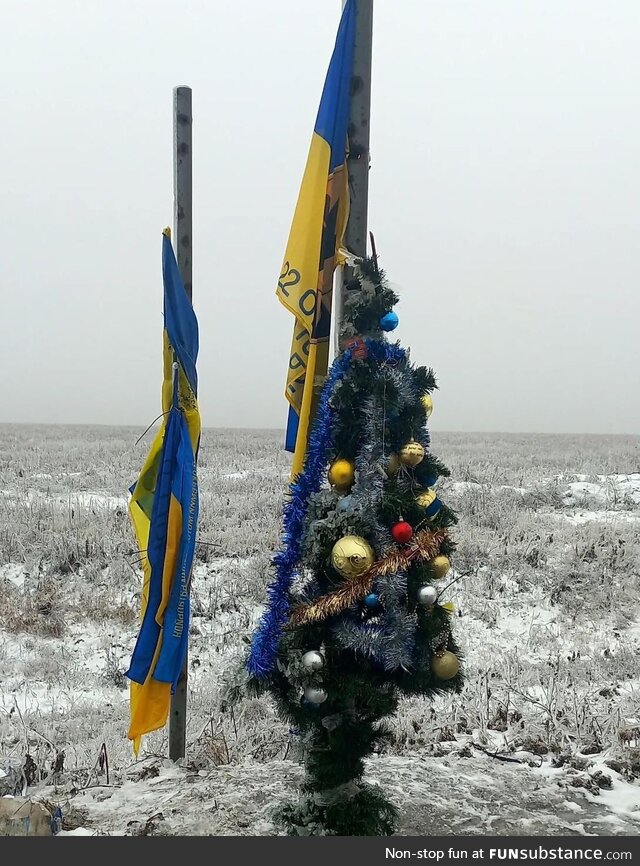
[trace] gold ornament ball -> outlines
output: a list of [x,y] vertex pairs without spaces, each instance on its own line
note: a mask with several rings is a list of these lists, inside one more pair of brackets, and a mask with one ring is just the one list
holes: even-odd
[[433,400],[429,394],[424,394],[421,399],[421,401],[425,410],[427,419],[431,416],[433,409]]
[[366,571],[372,566],[375,558],[373,549],[364,538],[357,536],[344,536],[334,544],[331,555],[331,562],[334,568],[343,576],[349,578],[354,578]]
[[355,467],[353,462],[346,459],[337,459],[331,466],[328,473],[328,479],[330,483],[337,488],[342,490],[350,488],[354,482],[355,472]]
[[438,679],[445,680],[449,680],[456,676],[459,670],[459,663],[455,654],[449,651],[446,651],[438,655],[434,655],[431,662],[431,668],[433,673]]
[[416,502],[420,507],[427,508],[433,502],[436,497],[436,493],[433,489],[429,488],[428,489],[419,494],[416,498]]
[[398,455],[394,453],[390,455],[387,465],[387,475],[390,477],[398,472],[400,468],[401,464],[400,459]]
[[430,570],[435,580],[443,578],[448,572],[450,568],[450,561],[445,555],[439,555],[429,562]]
[[418,442],[412,440],[402,447],[399,453],[400,460],[403,465],[411,467],[415,467],[423,460],[425,452],[423,446]]

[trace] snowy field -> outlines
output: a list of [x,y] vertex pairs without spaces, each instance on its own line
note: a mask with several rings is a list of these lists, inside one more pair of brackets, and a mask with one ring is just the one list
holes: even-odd
[[[150,440],[132,428],[26,427],[0,425],[0,794],[27,791],[61,807],[67,834],[272,834],[271,809],[292,793],[300,777],[295,734],[279,722],[268,699],[242,699],[230,706],[225,685],[241,660],[261,608],[288,475],[288,460],[274,431],[205,430],[200,462],[201,524],[193,590],[189,683],[188,758],[183,768],[168,764],[166,733],[150,735],[137,762],[126,739],[128,696],[124,675],[135,637],[141,578],[126,509],[126,492],[142,464]],[[455,582],[444,595],[457,606],[456,635],[465,652],[467,684],[461,695],[429,702],[406,700],[392,725],[394,736],[387,750],[369,761],[369,777],[387,787],[402,814],[401,834],[637,834],[640,825],[640,438],[436,434],[432,450],[449,464],[453,478],[440,486],[443,498],[459,512]]]

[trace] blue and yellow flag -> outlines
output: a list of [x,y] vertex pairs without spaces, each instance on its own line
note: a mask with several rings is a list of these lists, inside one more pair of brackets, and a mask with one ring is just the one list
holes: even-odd
[[163,422],[150,450],[137,482],[131,489],[130,514],[142,559],[143,581],[141,604],[142,622],[127,675],[131,682],[130,694],[131,714],[129,735],[137,755],[142,735],[164,726],[169,713],[171,694],[177,684],[187,652],[189,622],[191,573],[194,555],[199,502],[196,467],[201,425],[197,401],[197,381],[198,327],[196,317],[182,282],[170,239],[170,231],[164,231],[162,257],[164,292],[163,377],[162,396]]
[[339,249],[342,245],[348,214],[347,135],[349,117],[355,31],[355,0],[346,0],[333,53],[327,74],[277,289],[278,299],[296,316],[285,393],[290,404],[285,449],[294,452],[292,477],[298,474],[303,466],[311,414],[314,379],[325,376],[328,364],[333,278]]

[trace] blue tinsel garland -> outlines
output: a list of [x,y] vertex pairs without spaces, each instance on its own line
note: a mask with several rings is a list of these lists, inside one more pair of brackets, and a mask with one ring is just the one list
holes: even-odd
[[368,356],[381,363],[387,363],[396,364],[406,359],[406,351],[397,344],[390,344],[383,340],[366,339],[365,341],[368,351]]
[[[337,383],[342,379],[351,366],[352,352],[348,349],[334,361],[325,382],[318,405],[315,423],[309,437],[304,467],[300,474],[290,486],[288,500],[284,507],[282,540],[284,546],[275,555],[272,561],[275,571],[275,578],[267,590],[269,605],[253,636],[251,650],[247,663],[248,672],[258,678],[263,678],[273,671],[276,662],[281,634],[290,613],[289,591],[293,582],[300,557],[304,525],[307,513],[309,497],[318,491],[321,485],[327,461],[327,452],[332,440],[334,411],[329,402]],[[385,341],[366,339],[369,357],[378,362],[397,363],[405,359],[407,353],[397,345],[390,345]]]

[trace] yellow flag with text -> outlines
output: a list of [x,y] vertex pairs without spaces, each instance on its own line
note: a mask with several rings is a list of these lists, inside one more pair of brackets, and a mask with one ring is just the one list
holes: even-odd
[[314,379],[325,376],[328,365],[333,279],[338,250],[342,245],[348,214],[347,140],[355,32],[355,1],[347,0],[343,10],[335,45],[325,82],[277,289],[277,297],[295,316],[285,395],[289,404],[285,449],[294,452],[292,476],[298,475],[303,466],[310,421]]

